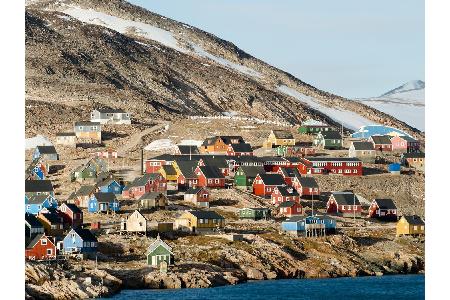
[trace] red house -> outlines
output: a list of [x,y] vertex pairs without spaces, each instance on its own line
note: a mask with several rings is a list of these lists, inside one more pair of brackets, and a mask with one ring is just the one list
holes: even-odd
[[253,187],[253,194],[257,195],[262,197],[271,196],[272,193],[275,187],[285,186],[286,184],[283,178],[280,174],[276,173],[267,173],[265,174],[258,174],[255,178],[253,182],[252,189]]
[[253,150],[250,144],[246,143],[238,143],[236,144],[229,144],[227,150],[226,155],[229,156],[253,156]]
[[29,260],[39,260],[52,259],[56,258],[56,246],[53,240],[48,237],[45,233],[41,233],[36,235],[30,239],[26,245],[25,254],[25,258]]
[[361,217],[362,208],[360,203],[356,195],[350,192],[336,192],[332,193],[327,203],[327,214],[335,214],[339,215],[343,217]]
[[293,179],[298,177],[298,178],[302,177],[297,168],[293,167],[278,167],[277,172],[279,174],[283,177],[287,185],[292,185]]
[[292,186],[296,189],[300,196],[319,196],[320,194],[320,190],[316,180],[312,177],[298,177],[293,180]]
[[371,204],[369,211],[368,217],[372,218],[376,218],[384,220],[389,220],[396,221],[397,219],[397,208],[395,204],[392,199],[374,199]]
[[374,146],[375,151],[390,152],[392,151],[392,148],[391,137],[386,135],[374,135],[369,138],[369,142],[373,142],[372,143]]
[[188,161],[181,160],[177,160],[177,164],[181,173],[178,176],[177,181],[179,189],[185,189],[190,187],[194,187],[198,186],[198,179],[196,174],[195,173],[195,169],[196,169],[198,165],[198,161],[194,160],[186,160]]
[[163,154],[150,159],[147,159],[144,164],[144,167],[145,173],[157,173],[162,166],[165,165],[172,164],[172,163],[174,159],[173,155],[167,154]]
[[299,172],[303,175],[310,174],[315,175],[330,174],[334,174],[348,176],[360,176],[363,174],[362,169],[362,161],[357,158],[345,157],[341,158],[333,157],[310,157],[308,158],[303,158],[301,163],[298,167]]
[[298,202],[290,201],[286,201],[288,202],[284,202],[280,203],[279,207],[279,213],[286,217],[289,217],[301,215],[303,214],[302,205]]
[[216,167],[210,166],[198,166],[195,170],[195,174],[197,175],[198,181],[198,186],[201,187],[220,188],[224,188],[225,186],[225,178],[221,171]]
[[291,163],[286,159],[282,157],[262,157],[263,165],[266,172],[276,172],[279,167],[287,167],[291,165]]
[[293,187],[289,186],[280,186],[274,188],[271,196],[271,200],[272,204],[277,206],[281,203],[289,201],[298,202],[300,202],[300,197],[298,193]]
[[392,151],[401,152],[401,153],[410,152],[416,152],[420,151],[420,142],[408,136],[395,136],[391,138],[392,147]]
[[138,199],[146,193],[151,192],[162,192],[164,193],[167,189],[167,183],[164,177],[159,173],[149,173],[137,178],[130,183],[123,189],[122,194],[123,199]]
[[203,156],[203,157],[199,159],[198,165],[201,166],[206,166],[215,167],[219,169],[223,175],[224,176],[229,176],[230,171],[230,167],[227,161],[226,156],[222,156],[210,155],[208,156]]
[[65,228],[76,228],[82,225],[83,223],[83,213],[75,204],[67,203],[63,203],[59,208],[60,215],[62,216]]

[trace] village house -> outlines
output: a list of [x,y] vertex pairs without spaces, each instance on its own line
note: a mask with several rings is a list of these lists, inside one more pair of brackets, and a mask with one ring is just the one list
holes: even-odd
[[289,186],[280,186],[274,188],[271,197],[271,203],[276,206],[277,206],[284,202],[291,201],[296,202],[300,202],[300,197],[298,193],[293,187]]
[[70,195],[67,201],[68,203],[72,203],[79,207],[83,208],[87,208],[88,206],[89,199],[93,196],[94,193],[98,191],[97,187],[93,185],[82,185],[78,190]]
[[222,155],[206,155],[199,158],[198,166],[206,166],[215,167],[219,169],[222,174],[226,177],[230,175],[229,174],[230,169],[227,160],[229,157]]
[[225,223],[225,219],[221,215],[214,211],[206,210],[192,210],[185,212],[179,217],[175,220],[175,227],[179,230],[184,231],[188,231],[194,233],[208,233],[224,227]]
[[350,192],[335,192],[331,194],[327,203],[327,214],[336,214],[343,217],[361,217],[362,208],[359,200],[357,196]]
[[369,211],[368,217],[372,218],[376,218],[389,221],[393,220],[397,221],[397,208],[395,204],[392,199],[374,199],[371,204]]
[[108,177],[108,178],[105,179],[98,183],[97,184],[98,191],[103,193],[110,192],[116,194],[122,194],[123,187],[122,186],[116,179]]
[[412,152],[410,153],[403,153],[401,157],[401,161],[403,165],[407,167],[411,167],[421,171],[425,171],[425,153],[419,152]]
[[158,192],[166,194],[167,189],[167,185],[166,180],[161,173],[148,173],[136,178],[130,183],[123,188],[122,193],[122,197],[125,199],[137,199],[146,193],[153,192]]
[[355,157],[367,162],[372,162],[375,160],[376,154],[375,148],[371,142],[359,142],[356,141],[352,142],[349,148],[349,157]]
[[420,142],[413,138],[409,136],[395,136],[390,139],[392,144],[392,151],[404,153],[417,152],[421,151],[420,150]]
[[177,190],[178,188],[178,176],[179,174],[174,166],[174,164],[170,165],[164,165],[159,169],[159,173],[162,175],[166,182],[167,190]]
[[148,192],[144,194],[139,198],[139,202],[140,208],[148,210],[151,209],[163,209],[167,206],[168,202],[166,194],[161,192]]
[[146,255],[147,257],[147,264],[150,266],[159,268],[162,262],[166,262],[167,266],[172,266],[174,263],[174,255],[171,248],[168,244],[161,240],[158,233],[157,239],[149,245]]
[[63,219],[65,228],[75,228],[79,227],[83,225],[83,211],[74,204],[68,203],[63,203],[59,208],[60,215]]
[[280,214],[286,217],[289,217],[301,215],[303,214],[303,210],[302,206],[299,202],[291,201],[287,201],[279,204],[278,208]]
[[264,169],[267,172],[275,172],[277,171],[279,167],[287,167],[291,165],[291,162],[287,159],[289,158],[277,157],[260,157],[263,163]]
[[38,158],[32,160],[25,170],[25,180],[45,180],[45,179],[48,174],[48,166],[42,162],[40,158]]
[[228,145],[232,144],[245,143],[244,139],[240,136],[216,136],[205,139],[200,148],[200,152],[202,153],[217,154],[226,154],[226,153],[228,149]]
[[108,149],[100,151],[95,152],[94,155],[97,157],[104,159],[114,159],[118,158],[118,154],[117,151],[111,148],[108,148]]
[[311,196],[311,197],[320,195],[320,190],[317,182],[315,178],[311,177],[296,177],[292,182],[292,186],[294,187],[301,197],[306,196]]
[[198,185],[198,181],[197,176],[195,173],[195,169],[196,169],[198,165],[198,161],[194,160],[182,161],[184,160],[177,160],[176,162],[180,171],[180,175],[179,173],[177,180],[179,190],[184,190],[191,187],[195,187]]
[[425,224],[423,220],[418,216],[417,215],[414,215],[410,216],[402,216],[397,223],[396,230],[396,236],[409,235],[417,236],[421,235],[425,235]]
[[62,132],[56,134],[56,144],[59,145],[71,147],[76,147],[77,142],[77,138],[75,133],[73,132]]
[[253,187],[253,194],[258,195],[256,196],[266,197],[271,196],[272,193],[275,187],[285,186],[287,184],[286,183],[281,175],[277,173],[268,173],[264,174],[258,174],[255,178],[253,182],[252,189]]
[[178,155],[198,155],[201,153],[196,145],[177,145],[175,152]]
[[25,213],[25,236],[26,238],[30,238],[35,235],[38,234],[44,233],[44,228],[41,222],[39,222],[35,215],[29,213]]
[[59,160],[59,156],[54,146],[36,146],[35,151],[34,150],[32,159],[41,159],[44,161],[55,161]]
[[164,165],[168,164],[172,164],[175,160],[175,156],[170,154],[164,154],[148,159],[146,159],[144,163],[144,167],[145,173],[154,173],[159,172],[159,169]]
[[42,194],[54,196],[54,191],[53,186],[50,180],[25,180],[25,195],[29,196]]
[[236,144],[232,144],[228,145],[228,148],[226,154],[228,156],[252,156],[253,154],[253,150],[250,144],[246,143],[238,143]]
[[325,132],[320,132],[315,136],[313,141],[313,145],[319,149],[341,149],[342,147],[342,137],[340,133],[336,131],[323,131]]
[[57,254],[56,247],[54,240],[48,236],[44,233],[34,234],[33,237],[26,240],[25,258],[29,260],[42,260],[55,259]]
[[370,142],[373,144],[374,148],[376,151],[387,152],[392,152],[392,148],[391,137],[386,135],[373,135],[369,138],[369,142]]
[[25,195],[25,212],[30,214],[37,215],[42,209],[47,208],[57,208],[58,204],[56,199],[51,195],[45,194],[35,194],[31,195]]
[[279,146],[276,148],[276,152],[278,156],[289,157],[297,157],[312,156],[316,154],[316,150],[313,146],[313,142],[296,142],[295,145],[290,146],[282,145],[284,146]]
[[92,111],[91,116],[91,122],[96,122],[102,124],[115,124],[113,125],[127,124],[127,125],[131,124],[131,118],[130,114],[121,109],[96,109]]
[[299,172],[303,175],[309,174],[312,175],[323,175],[334,174],[348,176],[359,176],[363,175],[362,162],[359,158],[321,157],[309,157],[305,158],[302,158],[302,162],[298,167]]
[[283,231],[291,235],[297,236],[314,237],[324,236],[327,234],[331,234],[336,232],[336,220],[327,216],[318,216],[295,216],[288,219],[282,222],[281,226]]
[[238,214],[239,212],[239,218],[242,219],[260,220],[262,219],[266,220],[270,218],[271,213],[269,208],[241,208],[243,209],[239,209]]
[[301,123],[301,125],[298,129],[299,134],[316,134],[320,132],[328,131],[332,131],[333,127],[325,123],[319,121],[313,120],[310,119]]
[[104,173],[108,173],[108,167],[107,162],[100,158],[97,157],[90,159],[87,163],[80,166],[75,169],[70,175],[72,181],[82,182],[86,181],[90,182],[94,182],[98,179],[98,175]]
[[209,208],[209,191],[206,189],[202,187],[197,187],[199,188],[190,188],[185,192],[184,197],[184,201],[193,203],[197,206],[207,208]]
[[60,236],[63,234],[64,228],[64,221],[62,217],[54,210],[50,210],[52,211],[45,212],[45,213],[41,211],[37,216],[37,218],[42,224],[44,228],[45,233],[50,236]]
[[88,206],[88,212],[93,213],[102,213],[115,212],[119,211],[120,206],[119,202],[116,198],[115,194],[109,192],[107,193],[94,193],[94,195],[89,199]]
[[261,157],[253,156],[241,156],[237,157],[236,156],[232,157],[228,157],[227,159],[229,167],[230,175],[231,176],[235,175],[235,173],[238,169],[239,167],[243,166],[247,167],[251,166],[252,167],[256,166],[259,167],[263,167],[264,163]]
[[147,234],[148,222],[147,218],[143,215],[137,210],[136,209],[133,213],[126,218],[126,222],[124,219],[122,222],[122,230],[126,231],[127,232],[142,233]]
[[90,230],[77,227],[79,228],[74,228],[69,231],[63,240],[63,247],[64,253],[80,253],[86,255],[84,256],[89,256],[94,254],[97,252],[98,242],[97,238],[94,236]]
[[272,148],[275,146],[281,146],[288,145],[292,146],[295,145],[295,139],[292,134],[288,131],[284,130],[271,130],[271,132],[268,137],[266,141],[263,143],[263,147],[268,148]]
[[101,124],[98,122],[91,122],[81,121],[79,122],[75,122],[74,127],[74,131],[78,142],[81,143],[86,143],[101,144]]
[[224,188],[225,186],[225,178],[221,171],[216,167],[214,166],[198,166],[195,170],[195,174],[197,175],[198,181],[198,186],[201,187],[220,188]]
[[236,188],[244,190],[251,190],[253,186],[253,182],[257,175],[260,174],[264,174],[265,172],[263,167],[261,166],[240,166],[235,173],[234,180],[234,184]]
[[277,172],[278,174],[282,175],[283,178],[287,185],[292,185],[293,180],[296,178],[300,178],[301,176],[297,168],[293,167],[278,167]]

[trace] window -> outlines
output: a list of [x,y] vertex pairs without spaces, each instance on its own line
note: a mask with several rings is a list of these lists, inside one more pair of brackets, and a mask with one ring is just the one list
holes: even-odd
[[215,183],[218,184],[219,183],[219,179],[215,179]]
[[204,224],[204,219],[199,219],[199,223],[202,224]]
[[301,212],[301,208],[299,207],[297,207],[297,212]]
[[52,255],[52,249],[47,249],[47,255]]
[[424,230],[424,226],[420,226],[420,229],[423,230]]
[[43,207],[41,205],[38,205],[38,210],[39,210]]
[[354,205],[353,208],[353,210],[357,210],[357,205]]
[[311,188],[309,188],[309,192],[312,192],[314,190]]
[[27,210],[30,210],[31,206],[29,205],[27,205]]
[[209,184],[213,182],[212,179],[209,179],[207,180],[208,184]]
[[346,169],[345,168],[344,173],[349,174],[347,173],[351,173],[351,170],[350,169]]
[[41,245],[47,245],[47,239],[41,239]]
[[213,223],[216,224],[218,223],[218,219],[213,219]]
[[339,169],[338,172],[340,174],[342,174],[342,169]]
[[357,174],[358,172],[357,168],[356,170],[355,168],[353,171],[354,174]]
[[83,130],[83,126],[79,126],[79,130]]

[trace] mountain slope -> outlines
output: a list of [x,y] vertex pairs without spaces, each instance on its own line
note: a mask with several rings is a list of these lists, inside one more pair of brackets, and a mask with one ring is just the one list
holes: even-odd
[[43,0],[30,2],[26,8],[26,99],[73,107],[80,110],[83,115],[94,107],[122,107],[132,112],[137,121],[150,118],[174,119],[190,115],[222,115],[233,111],[240,115],[287,122],[294,124],[311,117],[337,125],[345,122],[344,126],[353,130],[364,124],[377,123],[398,127],[411,133],[422,134],[401,121],[367,106],[317,89],[284,72],[273,67],[251,56],[230,43],[189,25],[174,21],[123,1],[75,0]]

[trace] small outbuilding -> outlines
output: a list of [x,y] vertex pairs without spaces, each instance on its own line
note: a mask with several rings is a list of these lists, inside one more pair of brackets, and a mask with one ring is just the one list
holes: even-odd
[[147,265],[154,267],[160,267],[160,265],[164,260],[168,266],[174,265],[174,255],[170,246],[162,240],[161,241],[160,237],[158,233],[157,239],[149,246],[146,254],[147,256]]

